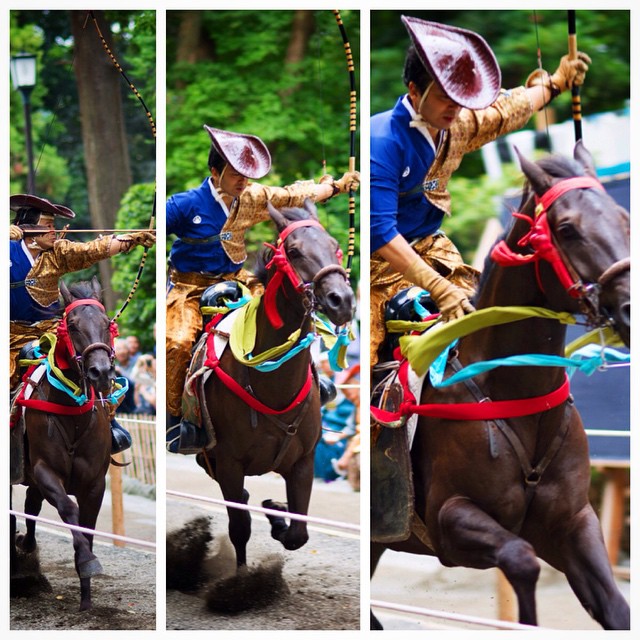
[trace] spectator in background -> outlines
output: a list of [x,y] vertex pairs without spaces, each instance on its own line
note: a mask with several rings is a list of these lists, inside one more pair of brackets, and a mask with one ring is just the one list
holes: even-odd
[[360,491],[360,446],[361,442],[360,437],[360,398],[359,375],[360,364],[353,366],[348,382],[349,386],[344,387],[342,390],[345,397],[351,401],[355,406],[354,415],[356,432],[348,441],[345,450],[340,458],[332,460],[332,465],[334,470],[338,475],[347,479],[354,491]]
[[129,350],[130,358],[134,365],[141,353],[140,350],[140,343],[139,338],[135,335],[130,335],[125,338],[125,340]]
[[152,354],[144,354],[139,356],[132,370],[132,378],[135,385],[134,397],[136,406],[135,413],[154,415],[156,414],[156,378],[155,359]]
[[[336,461],[342,457],[350,440],[357,432],[357,424],[358,420],[357,409],[359,402],[359,377],[360,365],[358,364],[336,376],[336,382],[339,388],[336,399],[322,407],[322,436],[316,448],[314,462],[314,475],[328,482],[336,479],[342,475],[335,470]],[[349,385],[349,387],[341,387],[341,385]]]
[[132,378],[131,373],[135,362],[132,360],[128,344],[126,340],[122,338],[115,338],[114,346],[116,365],[116,369],[120,371],[120,375],[124,376],[131,380]]

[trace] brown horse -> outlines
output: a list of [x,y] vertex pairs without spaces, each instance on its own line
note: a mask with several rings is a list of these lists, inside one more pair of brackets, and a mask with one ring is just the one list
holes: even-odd
[[[105,489],[105,476],[110,463],[111,439],[108,410],[98,399],[110,393],[115,377],[113,343],[114,325],[107,316],[101,303],[101,288],[95,277],[90,283],[82,282],[67,286],[61,281],[60,289],[65,306],[65,313],[58,329],[57,348],[67,362],[63,374],[83,392],[88,401],[80,407],[67,393],[53,385],[44,377],[36,384],[32,397],[24,403],[25,438],[25,462],[24,483],[27,487],[25,509],[27,515],[38,516],[44,499],[56,508],[63,522],[94,530]],[[72,530],[75,564],[80,581],[81,593],[80,611],[91,608],[91,577],[102,573],[102,567],[93,552],[93,535]],[[36,550],[35,521],[27,518],[26,534],[16,537],[15,520],[12,516],[12,569],[19,570],[19,556],[16,547],[23,553],[30,553]],[[71,497],[76,496],[77,504]]]
[[[411,454],[416,514],[423,526],[413,526],[407,540],[372,544],[372,572],[385,549],[436,556],[445,566],[462,566],[480,569],[499,567],[514,589],[519,607],[519,619],[522,624],[537,625],[535,588],[540,569],[538,556],[565,574],[581,605],[606,629],[630,629],[630,608],[615,584],[597,517],[589,502],[590,466],[587,438],[578,412],[570,397],[549,410],[504,420],[463,420],[419,417]],[[630,342],[630,224],[628,212],[619,207],[597,182],[591,157],[579,142],[572,160],[555,156],[533,163],[521,158],[521,166],[528,181],[519,215],[501,246],[521,266],[504,266],[488,260],[474,305],[478,310],[493,306],[526,305],[585,315],[592,325],[612,324],[628,347]],[[475,386],[458,383],[438,389],[426,384],[419,403],[453,404],[474,402],[481,398],[497,401],[541,397],[562,386],[566,376],[562,367],[500,367],[475,377]],[[462,365],[520,354],[564,355],[565,325],[550,319],[535,318],[483,329],[459,340],[457,359]],[[532,224],[536,198],[541,199],[546,209],[551,239],[561,256],[557,272],[547,263],[525,262],[537,245],[523,241]],[[581,182],[563,182],[576,176],[591,176]],[[381,628],[372,613],[372,629]]]
[[[197,462],[219,483],[225,500],[245,504],[249,497],[244,487],[244,477],[275,471],[285,479],[288,512],[307,515],[313,481],[314,451],[321,434],[320,402],[317,377],[312,370],[310,351],[306,347],[272,371],[260,371],[242,363],[227,349],[220,359],[219,367],[249,393],[243,398],[216,375],[210,375],[205,387],[206,407],[214,427],[217,442],[213,448],[197,455]],[[339,243],[319,224],[315,207],[309,200],[304,207],[278,210],[270,206],[270,214],[279,232],[277,244],[265,253],[269,264],[259,266],[256,275],[265,283],[265,291],[257,308],[255,324],[256,331],[255,356],[284,343],[295,330],[300,329],[302,337],[313,331],[314,311],[319,308],[335,325],[343,325],[352,320],[356,300],[344,269],[339,265]],[[246,546],[251,534],[250,512],[228,507],[229,535],[235,549],[237,566],[246,565]],[[284,518],[268,516],[272,526],[271,535],[289,550],[299,549],[308,539],[306,523],[295,519],[288,526]],[[284,506],[268,500],[262,505],[282,510]]]

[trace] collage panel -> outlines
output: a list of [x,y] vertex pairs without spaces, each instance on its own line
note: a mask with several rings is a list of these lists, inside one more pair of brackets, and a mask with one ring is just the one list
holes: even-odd
[[501,629],[630,629],[630,214],[630,11],[433,10],[375,10],[371,11],[370,164],[370,358],[372,366],[371,451],[372,629],[494,628]]
[[356,630],[360,627],[359,358],[357,294],[360,271],[357,203],[360,178],[355,166],[357,89],[359,72],[359,11],[167,11],[167,117],[166,222],[168,262],[166,335],[167,485],[166,629]]
[[12,10],[9,14],[12,89],[8,111],[10,148],[9,331],[11,405],[10,420],[10,563],[9,630],[95,629],[152,630],[156,628],[156,431],[155,122],[155,11],[76,11]]

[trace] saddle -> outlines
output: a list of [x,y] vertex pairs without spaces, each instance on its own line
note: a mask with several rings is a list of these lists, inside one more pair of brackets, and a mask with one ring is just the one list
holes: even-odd
[[[210,450],[216,445],[217,441],[214,427],[204,399],[204,386],[213,370],[205,364],[209,355],[209,349],[213,349],[218,360],[227,347],[231,328],[237,314],[233,310],[223,316],[217,316],[210,322],[194,347],[193,354],[186,378],[182,398],[182,413],[183,419],[205,429],[208,437],[208,442],[205,448]],[[213,341],[209,340],[210,335],[213,335]]]

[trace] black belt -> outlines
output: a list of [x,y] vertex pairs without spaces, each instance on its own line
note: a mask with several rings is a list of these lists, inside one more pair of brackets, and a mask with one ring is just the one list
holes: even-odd
[[204,238],[191,238],[181,237],[180,240],[185,243],[193,245],[205,244],[214,242],[225,241],[231,240],[232,236],[232,232],[222,232],[222,233]]

